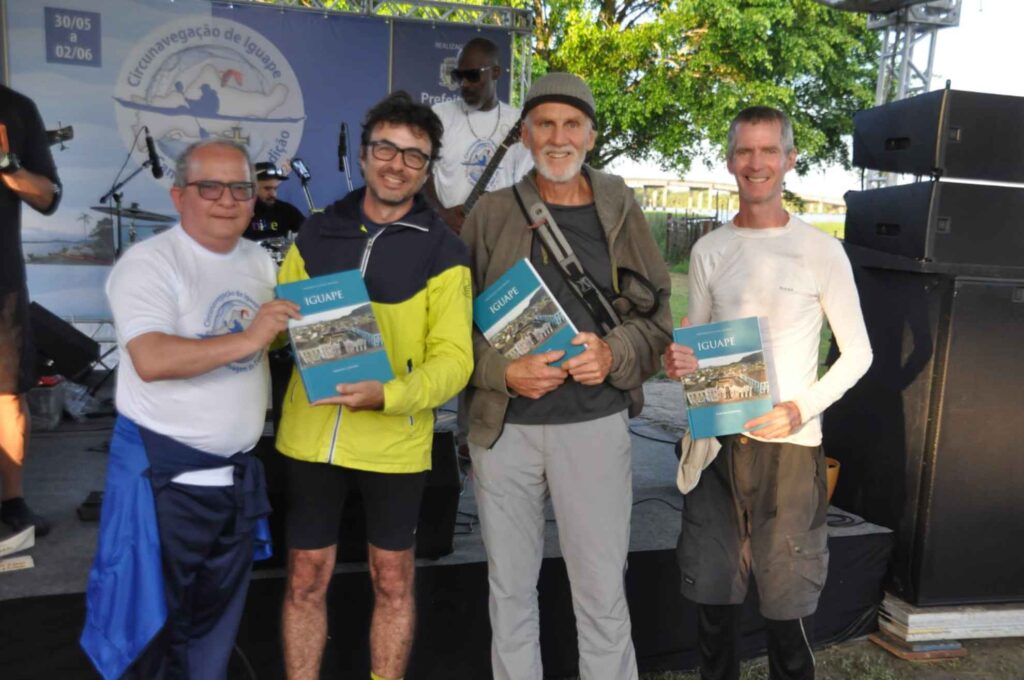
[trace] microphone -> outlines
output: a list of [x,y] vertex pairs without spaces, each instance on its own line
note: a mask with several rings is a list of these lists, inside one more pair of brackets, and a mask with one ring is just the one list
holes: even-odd
[[159,179],[163,177],[164,171],[160,162],[155,146],[153,138],[150,133],[148,127],[146,127],[145,141],[152,173],[154,179]]
[[338,152],[339,172],[346,172],[347,150],[347,124],[343,121],[340,126],[340,129],[338,145]]

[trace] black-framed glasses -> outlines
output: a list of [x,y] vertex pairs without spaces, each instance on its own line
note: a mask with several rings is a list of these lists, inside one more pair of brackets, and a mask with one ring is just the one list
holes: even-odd
[[401,148],[386,140],[375,140],[369,142],[368,145],[374,158],[381,161],[391,161],[398,153],[402,154],[403,164],[411,169],[418,170],[424,168],[432,158],[420,150],[415,148]]
[[484,72],[491,70],[494,66],[485,66],[474,69],[462,69],[456,68],[451,70],[449,74],[453,82],[458,83],[465,80],[471,83],[479,82]]
[[225,188],[229,189],[233,199],[237,201],[247,201],[252,199],[255,194],[255,185],[251,182],[224,182],[213,180],[198,180],[200,181],[188,182],[185,186],[195,186],[201,198],[212,201],[219,200],[223,195]]

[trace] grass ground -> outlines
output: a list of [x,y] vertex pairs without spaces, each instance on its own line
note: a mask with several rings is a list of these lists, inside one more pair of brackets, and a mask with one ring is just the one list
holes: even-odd
[[[969,655],[960,659],[932,662],[910,662],[899,659],[866,640],[854,640],[816,652],[817,680],[1024,680],[1024,639],[1018,638],[1003,639],[963,641]],[[741,680],[768,680],[767,659],[761,658],[744,663],[741,670]],[[656,672],[641,674],[641,680],[699,680],[696,672]]]
[[[816,680],[1024,680],[1024,638],[1007,638],[1001,639],[963,641],[969,653],[963,658],[945,661],[913,662],[901,660],[864,639],[853,640],[816,652]],[[767,661],[764,657],[744,662],[741,667],[740,680],[769,680]],[[640,674],[640,680],[700,680],[697,672],[664,671]]]

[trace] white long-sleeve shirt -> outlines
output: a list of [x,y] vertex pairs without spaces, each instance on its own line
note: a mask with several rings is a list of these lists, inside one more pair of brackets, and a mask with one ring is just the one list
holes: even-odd
[[[850,265],[839,241],[793,216],[784,227],[763,229],[741,228],[730,222],[700,239],[693,247],[690,260],[688,317],[692,325],[757,316],[762,319],[763,344],[775,403],[792,400],[799,408],[803,423],[792,435],[778,440],[812,447],[821,444],[820,414],[858,381],[871,364],[872,354]],[[819,381],[817,374],[820,334],[824,317],[828,320],[840,349],[840,357]]]

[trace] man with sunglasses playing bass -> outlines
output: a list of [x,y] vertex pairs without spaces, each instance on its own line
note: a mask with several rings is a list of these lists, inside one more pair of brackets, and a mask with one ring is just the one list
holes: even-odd
[[[512,128],[519,126],[520,110],[497,100],[496,83],[502,71],[498,59],[498,47],[486,38],[474,38],[465,44],[459,54],[457,67],[450,72],[451,80],[459,86],[460,98],[435,104],[432,108],[443,124],[442,153],[432,169],[433,177],[425,186],[425,195],[444,220],[457,234],[460,230],[465,216],[463,204],[474,188],[494,154]],[[510,147],[486,186],[486,190],[490,191],[510,186],[524,176],[533,166],[532,158],[522,144],[516,143]]]

